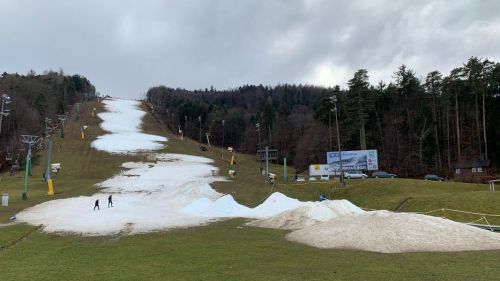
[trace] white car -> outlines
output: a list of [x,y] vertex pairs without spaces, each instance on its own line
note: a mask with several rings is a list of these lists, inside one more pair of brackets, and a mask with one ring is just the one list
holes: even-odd
[[344,172],[344,177],[348,179],[364,179],[369,177],[365,174],[357,171],[351,171],[349,172]]

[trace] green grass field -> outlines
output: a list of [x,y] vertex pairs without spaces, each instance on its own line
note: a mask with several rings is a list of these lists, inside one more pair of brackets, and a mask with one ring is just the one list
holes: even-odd
[[[131,236],[82,237],[75,235],[63,236],[43,233],[28,225],[0,226],[0,280],[255,280],[497,280],[500,273],[498,265],[500,251],[448,253],[426,253],[384,254],[347,250],[323,250],[289,242],[283,238],[287,231],[246,227],[243,219],[235,219],[199,227]],[[345,198],[362,207],[395,210],[403,200],[412,197],[401,207],[402,211],[426,211],[445,207],[450,208],[500,214],[499,195],[487,191],[487,186],[449,182],[432,182],[406,179],[386,180],[382,179],[350,180],[346,190],[333,189],[338,185],[334,181],[302,184],[284,183],[282,179],[282,167],[274,164],[270,169],[280,177],[274,190],[304,200],[316,200],[321,192],[335,199]],[[4,223],[13,214],[24,208],[52,199],[92,193],[98,189],[92,185],[119,171],[121,162],[142,160],[132,156],[113,156],[90,149],[89,142],[103,131],[98,128],[98,120],[82,113],[82,122],[90,127],[85,141],[79,139],[79,124],[75,122],[68,124],[65,139],[55,139],[53,162],[61,162],[63,167],[55,181],[57,194],[53,197],[46,196],[46,186],[41,180],[43,165],[35,166],[30,186],[29,200],[21,201],[23,172],[14,177],[2,175],[0,192],[8,191],[11,195],[10,207],[0,209],[0,218]],[[213,185],[219,191],[232,194],[238,201],[251,206],[255,205],[270,193],[271,189],[258,174],[258,164],[253,156],[236,154],[236,181],[218,182]],[[148,114],[144,120],[144,131],[164,135],[170,138],[166,152],[202,155],[213,159],[222,174],[227,174],[229,154],[225,153],[225,160],[220,160],[220,147],[202,153],[194,141],[182,142],[166,132],[153,116]],[[469,221],[477,218],[458,214],[443,214],[461,221]],[[43,164],[43,156],[37,162]]]

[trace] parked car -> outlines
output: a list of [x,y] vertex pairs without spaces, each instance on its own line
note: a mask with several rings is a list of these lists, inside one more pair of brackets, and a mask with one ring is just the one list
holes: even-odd
[[395,178],[398,176],[395,174],[390,173],[383,171],[375,171],[377,172],[373,172],[372,175],[373,178]]
[[424,180],[443,181],[444,181],[444,178],[434,174],[428,174],[424,176]]
[[368,177],[367,175],[358,171],[351,171],[347,172],[344,172],[344,177],[348,179],[364,179]]
[[330,180],[330,176],[328,175],[321,175],[320,178],[322,180]]

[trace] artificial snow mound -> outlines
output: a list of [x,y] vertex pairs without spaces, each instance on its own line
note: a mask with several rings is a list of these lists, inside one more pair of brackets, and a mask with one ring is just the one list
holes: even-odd
[[288,210],[294,209],[302,206],[306,203],[293,198],[288,197],[280,192],[275,192],[268,197],[264,202],[253,209],[251,217],[260,218],[267,218]]
[[351,215],[341,216],[323,223],[293,231],[285,237],[289,240],[320,248],[354,249],[368,251],[386,253],[419,252],[442,252],[488,250],[500,249],[500,235],[492,232],[442,218],[410,213],[395,213],[387,211],[375,211]]
[[248,217],[251,212],[251,209],[236,202],[231,195],[225,195],[212,202],[209,198],[201,198],[185,207],[180,210],[180,212],[196,216],[205,217],[221,218],[238,217]]
[[271,217],[283,212],[297,208],[309,204],[306,202],[302,202],[296,199],[290,198],[283,194],[278,192],[275,192],[268,197],[263,203],[254,208],[247,207],[236,202],[231,195],[225,195],[213,201],[207,198],[202,198],[188,205],[180,210],[180,212],[196,216],[204,217],[223,218],[235,218],[239,217],[250,218],[258,218],[263,219]]
[[248,223],[248,225],[253,226],[269,228],[286,229],[300,229],[309,226],[315,225],[322,222],[325,222],[337,217],[352,214],[358,214],[364,212],[364,211],[347,200],[328,200],[321,202],[304,202],[302,206],[282,212],[268,218],[256,220]]

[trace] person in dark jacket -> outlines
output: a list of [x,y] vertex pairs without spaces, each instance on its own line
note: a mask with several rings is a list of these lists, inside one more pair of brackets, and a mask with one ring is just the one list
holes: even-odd
[[109,195],[108,200],[108,209],[110,206],[113,207],[112,196],[113,195]]
[[100,209],[99,204],[99,200],[98,199],[95,201],[94,210],[95,212],[96,206],[99,211]]
[[325,194],[321,193],[319,199],[320,202],[323,201],[327,200],[327,198]]

